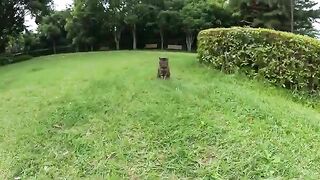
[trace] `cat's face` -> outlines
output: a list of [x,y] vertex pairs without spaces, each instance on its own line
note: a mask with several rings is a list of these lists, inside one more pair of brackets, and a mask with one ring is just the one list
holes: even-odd
[[164,66],[164,68],[167,67],[168,67],[169,63],[168,64],[168,60],[165,60],[160,58],[159,65],[159,66],[163,68]]

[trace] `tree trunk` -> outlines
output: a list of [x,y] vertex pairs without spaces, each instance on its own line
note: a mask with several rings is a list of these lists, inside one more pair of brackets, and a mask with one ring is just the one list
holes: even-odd
[[0,54],[5,52],[5,47],[1,45],[0,46]]
[[115,30],[114,34],[114,38],[116,45],[116,50],[120,50],[120,43],[121,35],[121,31],[117,30]]
[[95,50],[94,49],[92,44],[91,47],[91,51]]
[[5,53],[7,42],[5,39],[1,39],[1,35],[0,37],[0,54],[3,53]]
[[115,40],[116,46],[116,50],[120,50],[120,45],[118,40]]
[[194,37],[193,33],[186,33],[186,41],[187,49],[190,53],[192,50],[192,46],[194,41]]
[[136,50],[137,48],[137,44],[136,29],[136,24],[134,24],[133,27],[132,31],[133,41],[133,50]]
[[54,39],[53,41],[53,51],[55,55],[56,53],[56,43]]
[[290,0],[291,2],[291,31],[293,34],[294,30],[294,13],[295,5],[294,0]]
[[31,49],[28,45],[26,48],[26,54],[29,55],[30,49]]
[[164,50],[164,33],[162,29],[160,29],[161,43],[161,50]]

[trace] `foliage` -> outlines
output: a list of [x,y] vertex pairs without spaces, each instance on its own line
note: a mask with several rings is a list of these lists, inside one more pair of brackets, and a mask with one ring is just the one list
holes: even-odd
[[[46,49],[38,49],[32,50],[28,53],[34,57],[44,56],[51,55],[52,53],[52,49],[44,48]],[[72,46],[68,45],[70,46],[57,46],[56,49],[57,54],[66,53],[72,53],[76,52],[76,49]]]
[[9,37],[12,36],[17,35],[21,32],[23,31],[24,15],[23,9],[21,6],[17,6],[15,5],[19,2],[15,1],[1,1],[0,6],[0,53],[4,53],[6,46],[9,41]]
[[294,90],[306,90],[310,92],[319,91],[320,69],[320,62],[318,58],[320,55],[320,43],[319,41],[309,37],[271,30],[264,29],[236,28],[224,29],[211,29],[203,31],[199,34],[198,41],[199,62],[210,63],[214,67],[228,73],[232,73],[239,70],[243,70],[250,75],[257,77],[263,77],[275,84]]
[[39,40],[38,34],[29,32],[27,31],[23,36],[24,52],[27,54],[29,54],[30,50],[35,46],[40,43]]
[[249,25],[253,27],[258,27],[269,28],[284,31],[291,31],[297,33],[309,35],[314,36],[314,30],[313,24],[320,16],[320,10],[316,8],[317,3],[312,0],[304,1],[306,0],[229,0],[229,7],[230,7],[239,15],[242,20],[243,24]]
[[150,5],[147,4],[142,1],[131,0],[127,0],[126,3],[125,9],[126,13],[124,18],[124,22],[130,27],[132,31],[133,47],[132,49],[137,49],[137,26],[143,24],[145,19],[147,19],[147,17],[150,13]]
[[163,10],[159,12],[156,23],[158,26],[161,38],[161,49],[164,49],[164,38],[166,31],[168,31],[172,30],[177,27],[179,28],[180,26],[181,20],[179,14],[180,13],[176,10]]
[[108,6],[105,11],[107,12],[108,21],[105,22],[105,26],[108,27],[113,34],[114,38],[114,41],[116,45],[116,49],[119,50],[120,50],[120,42],[123,30],[124,30],[125,26],[125,18],[127,13],[127,9],[126,7],[127,5],[125,0],[107,0]]
[[294,14],[295,24],[294,23],[295,31],[296,33],[308,35],[313,37],[317,35],[318,33],[316,29],[315,30],[314,25],[320,17],[320,9],[317,9],[318,3],[314,1],[308,0],[310,1],[300,0],[295,0],[295,10]]
[[44,17],[48,15],[54,11],[51,8],[51,6],[53,2],[53,0],[21,0],[24,1],[26,4],[26,8],[31,14],[32,15],[36,18],[36,23],[39,24],[40,24],[43,18]]
[[209,3],[205,0],[195,1],[191,1],[185,4],[181,10],[180,14],[182,22],[182,29],[186,36],[186,42],[188,51],[192,51],[192,46],[197,33],[201,30],[211,27],[228,27],[234,24],[233,18],[228,10],[225,10],[215,3]]
[[[172,34],[177,34],[179,39],[184,39],[183,32],[187,32],[189,39],[193,40],[199,30],[207,27],[228,26],[234,23],[230,18],[232,13],[223,10],[222,7],[216,3],[201,0],[201,3],[196,1],[190,0],[186,1],[180,0],[161,0],[159,1],[145,0],[138,1],[134,0],[96,0],[92,1],[82,0],[76,0],[71,15],[68,19],[65,27],[68,33],[68,37],[76,47],[91,42],[98,46],[102,46],[110,42],[112,35],[116,50],[120,48],[120,42],[128,44],[132,42],[132,49],[136,49],[138,43],[148,41],[148,37],[152,38],[160,33],[161,47],[164,48],[165,40]],[[124,32],[132,34],[132,39],[123,40],[122,33]],[[193,22],[186,23],[191,18],[202,21],[191,27]],[[197,5],[196,9],[191,14],[187,12],[192,9],[192,5]],[[200,17],[196,13],[200,13]],[[190,34],[192,30],[192,37]]]
[[14,56],[13,61],[13,63],[16,63],[24,61],[30,60],[34,57],[30,55],[25,55],[21,54],[23,55],[18,55]]
[[0,54],[0,66],[2,66],[6,65],[20,62],[29,60],[33,58],[33,57],[29,55],[25,55],[21,54],[22,55],[17,54],[19,55],[5,54]]
[[210,21],[206,21],[206,18],[207,14],[209,8],[207,3],[204,2],[206,1],[197,1],[199,2],[195,2],[189,3],[182,8],[180,14],[181,12],[182,24],[182,30],[185,32],[186,36],[186,42],[188,51],[192,51],[192,45],[194,41],[195,35],[196,37],[195,33],[199,31],[203,28],[208,28],[212,25]]
[[8,39],[7,47],[6,48],[6,52],[9,53],[13,53],[13,54],[22,52],[23,51],[24,43],[23,44],[24,40],[24,39],[22,35],[21,34],[19,35],[13,36],[9,36]]
[[62,11],[60,12],[56,12],[44,17],[39,27],[39,31],[41,35],[47,39],[52,42],[52,46],[54,54],[56,53],[56,45],[59,39],[61,39],[63,36],[65,39],[66,35],[65,27],[66,23],[66,19],[69,17],[69,13],[66,11]]
[[8,53],[4,54],[0,54],[0,66],[3,66],[9,64],[13,61],[13,57],[12,54],[6,54]]
[[37,18],[41,18],[44,15],[49,12],[48,5],[51,1],[52,0],[31,0],[33,1],[27,0],[5,0],[0,2],[0,8],[0,53],[4,52],[8,42],[9,42],[9,37],[12,36],[16,36],[24,30],[24,19],[26,12],[30,12],[36,16]]
[[276,30],[290,31],[290,1],[286,0],[230,0],[230,5],[233,9],[239,13],[242,19],[253,27],[260,27],[278,29]]
[[99,0],[76,0],[74,7],[71,12],[71,16],[67,17],[67,22],[65,28],[68,34],[67,35],[68,39],[70,39],[72,43],[77,49],[79,52],[80,46],[85,46],[86,50],[89,46],[92,51],[94,49],[94,45],[99,43],[101,38],[101,31],[103,31],[103,24],[107,21],[104,21],[104,10],[103,3]]
[[164,49],[165,45],[172,44],[186,45],[187,49],[190,51],[195,48],[194,44],[196,36],[200,30],[208,28],[239,26],[249,25],[253,27],[263,27],[315,36],[316,32],[313,25],[320,16],[320,10],[316,8],[317,3],[312,0],[308,1],[300,0],[156,0],[74,0],[73,6],[69,9],[63,12],[56,12],[51,9],[52,0],[12,0],[4,2],[0,6],[0,20],[4,22],[0,24],[0,51],[4,51],[10,41],[10,37],[19,37],[24,29],[23,22],[23,16],[27,14],[33,15],[40,26],[39,31],[42,35],[37,34],[34,40],[27,34],[24,39],[26,40],[24,50],[27,52],[33,48],[44,49],[50,47],[72,45],[79,51],[97,50],[101,47],[107,46],[113,49],[122,49],[133,49],[142,48],[147,44],[161,43],[161,48]]

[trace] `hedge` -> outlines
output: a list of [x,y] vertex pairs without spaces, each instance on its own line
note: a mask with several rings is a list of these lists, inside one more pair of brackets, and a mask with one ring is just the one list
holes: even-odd
[[33,58],[32,56],[23,54],[19,54],[15,55],[6,53],[7,54],[0,54],[0,66],[2,66],[6,65],[20,62],[29,60]]
[[200,62],[210,64],[215,68],[227,73],[233,73],[241,71],[253,77],[257,77],[266,79],[274,84],[294,90],[306,90],[310,92],[319,91],[320,65],[320,41],[306,36],[266,29],[244,28],[235,27],[237,28],[229,28],[209,29],[200,32],[198,36],[198,58]]

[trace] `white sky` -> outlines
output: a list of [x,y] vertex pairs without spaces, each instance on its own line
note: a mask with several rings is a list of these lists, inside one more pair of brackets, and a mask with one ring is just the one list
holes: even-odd
[[[65,9],[72,4],[73,0],[54,0],[54,8],[57,10],[63,10]],[[33,17],[27,16],[26,15],[25,22],[26,20],[25,25],[29,27],[28,29],[32,30],[36,30],[37,26],[34,21],[35,20],[31,18]],[[316,23],[315,26],[320,32],[320,23]],[[314,0],[314,1],[319,3],[318,7],[320,7],[320,0]]]
[[[53,0],[54,2],[54,9],[57,10],[63,10],[67,8],[67,7],[72,5],[73,0]],[[35,19],[33,18],[29,15],[28,14],[25,18],[25,24],[28,28],[30,30],[35,31],[37,27],[36,22],[35,24]]]
[[[320,23],[315,23],[314,25],[316,28],[317,29],[320,31]],[[315,0],[313,1],[318,2],[318,6],[316,7],[320,7],[320,0]]]
[[65,9],[72,4],[73,0],[54,0],[54,8],[57,10],[63,10]]

